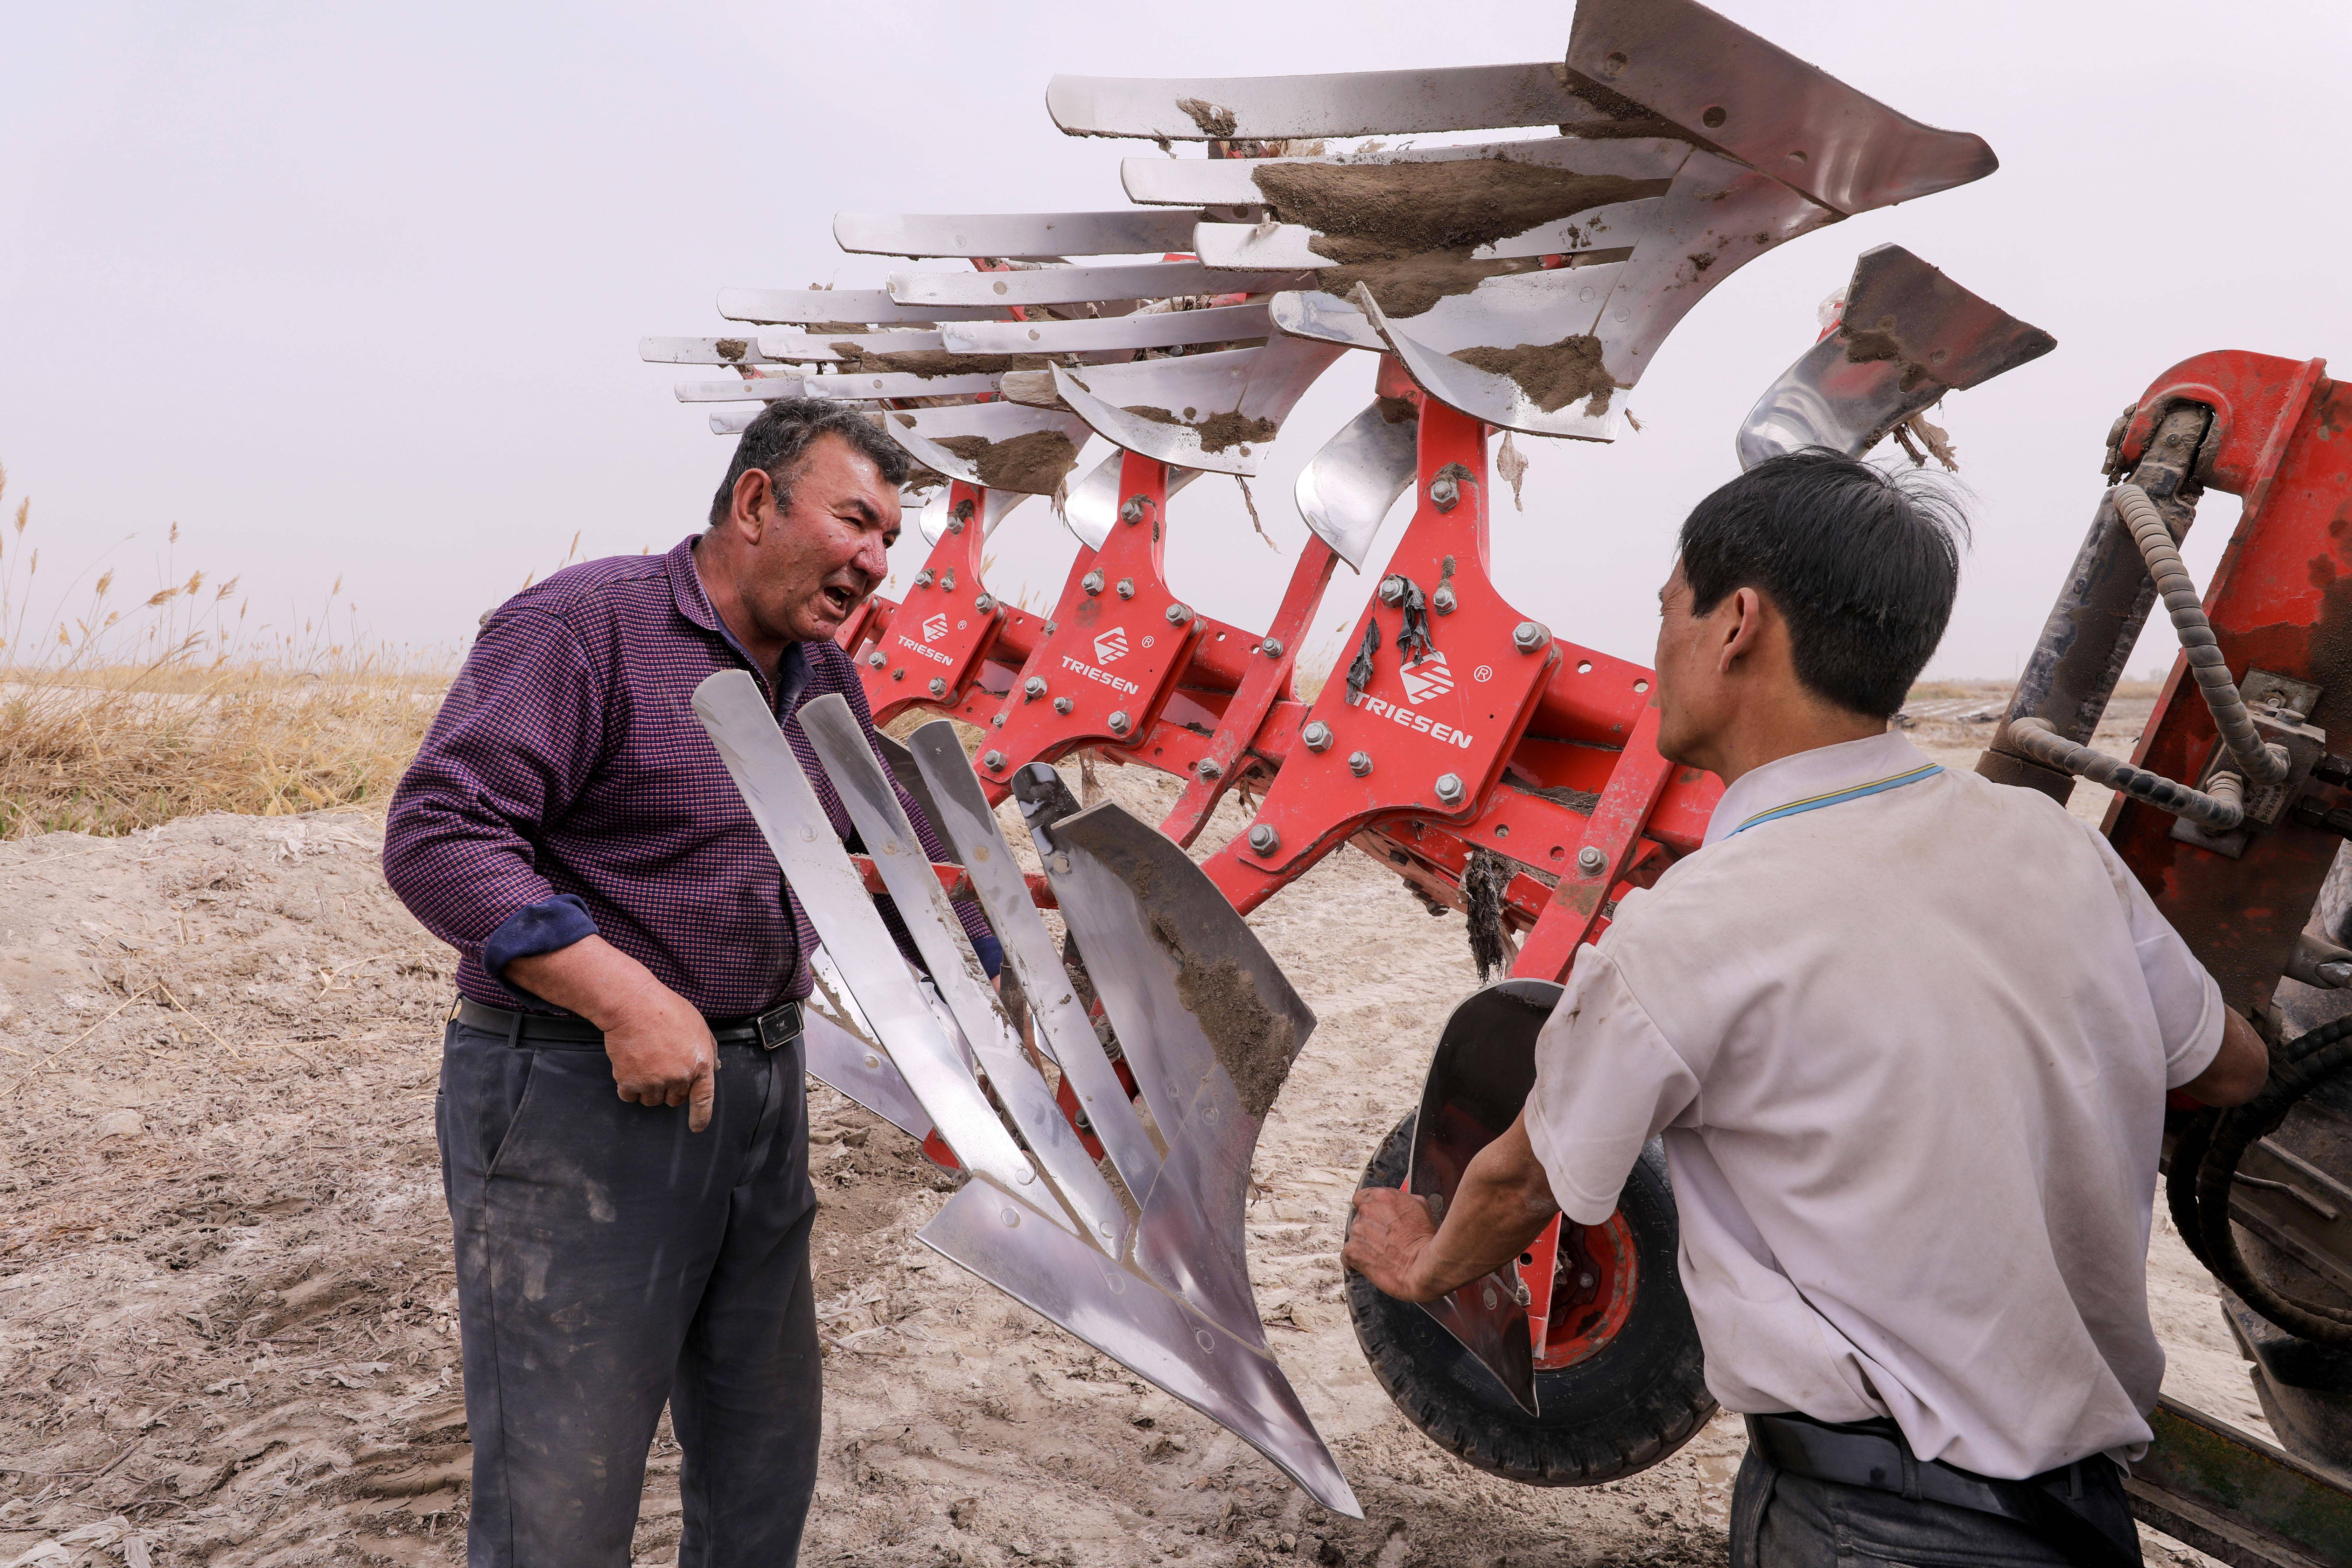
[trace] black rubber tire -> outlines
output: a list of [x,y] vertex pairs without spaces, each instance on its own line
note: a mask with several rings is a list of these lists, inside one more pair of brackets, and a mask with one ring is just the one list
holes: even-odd
[[[1661,1148],[1654,1142],[1644,1151],[1620,1197],[1620,1206],[1634,1239],[1639,1284],[1631,1313],[1619,1334],[1596,1354],[1570,1367],[1535,1374],[1540,1416],[1530,1416],[1515,1403],[1498,1381],[1420,1307],[1386,1296],[1358,1273],[1347,1275],[1348,1300],[1358,1339],[1379,1382],[1408,1419],[1434,1443],[1479,1469],[1534,1486],[1588,1486],[1621,1479],[1663,1460],[1696,1436],[1717,1408],[1705,1384],[1701,1347],[1678,1274],[1676,1220]],[[1399,1186],[1406,1173],[1415,1118],[1410,1115],[1386,1139],[1367,1167],[1360,1185]]]

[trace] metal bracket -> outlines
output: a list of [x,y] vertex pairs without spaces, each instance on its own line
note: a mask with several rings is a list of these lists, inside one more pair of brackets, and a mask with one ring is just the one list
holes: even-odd
[[[2263,741],[2284,748],[2291,763],[2286,777],[2276,784],[2262,784],[2247,779],[2243,794],[2245,825],[2225,833],[2210,832],[2186,817],[2176,818],[2171,837],[2234,858],[2241,858],[2252,834],[2275,826],[2304,791],[2314,769],[2326,753],[2326,732],[2303,721],[2323,695],[2320,687],[2259,669],[2249,669],[2239,689]],[[2198,787],[2210,793],[2216,773],[2239,771],[2225,744],[2216,741]]]

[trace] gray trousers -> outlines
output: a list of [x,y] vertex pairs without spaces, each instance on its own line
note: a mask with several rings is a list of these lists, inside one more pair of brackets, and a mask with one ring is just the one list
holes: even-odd
[[524,1043],[450,1023],[436,1114],[446,1193],[454,1226],[467,1413],[474,1449],[468,1562],[472,1568],[626,1568],[650,1445],[666,1401],[682,1454],[682,1568],[787,1568],[795,1560],[815,1478],[822,1392],[808,1247],[815,1204],[808,1175],[802,1047],[721,1046],[712,1121],[702,1134],[688,1132],[687,1110],[622,1102],[602,1047]]
[[[1822,1481],[1778,1470],[1750,1447],[1735,1479],[1730,1533],[1730,1562],[1734,1568],[2009,1568],[2012,1565],[2064,1568],[2071,1560],[2011,1520],[1965,1508],[1865,1488]],[[2091,1480],[2083,1511],[2129,1539],[2136,1539],[2118,1471],[2105,1460],[2088,1460],[2081,1468]]]

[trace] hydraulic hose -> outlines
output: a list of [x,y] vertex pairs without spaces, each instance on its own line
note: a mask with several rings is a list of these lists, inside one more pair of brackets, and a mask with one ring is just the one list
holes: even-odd
[[[2264,1317],[2293,1333],[2329,1345],[2352,1349],[2352,1310],[2287,1296],[2256,1277],[2243,1258],[2230,1213],[2230,1191],[2246,1150],[2276,1129],[2298,1102],[2328,1078],[2352,1065],[2352,1017],[2334,1021],[2298,1038],[2274,1067],[2270,1083],[2251,1103],[2223,1112],[2210,1123],[2210,1138],[2195,1167],[2194,1224],[2192,1248],[2214,1275]],[[2188,1152],[2186,1139],[2174,1152],[2176,1173]],[[2177,1193],[2168,1193],[2178,1222],[2181,1207]]]
[[2220,833],[2234,830],[2243,824],[2242,781],[2233,773],[2216,774],[2210,795],[2060,737],[2045,720],[2029,717],[2014,720],[2006,727],[2009,742],[2019,752],[2042,765],[2084,777]]
[[2286,778],[2291,763],[2284,749],[2265,744],[2255,729],[2201,605],[2200,597],[2158,509],[2139,486],[2124,482],[2112,489],[2116,511],[2132,534],[2173,623],[2185,655],[2222,739],[2245,776],[2262,784],[2276,784]]

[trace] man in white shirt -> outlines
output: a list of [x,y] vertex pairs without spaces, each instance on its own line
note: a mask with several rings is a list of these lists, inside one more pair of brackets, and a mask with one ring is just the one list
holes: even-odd
[[1719,774],[1727,787],[1701,848],[1622,903],[1605,937],[1581,952],[1538,1046],[1538,1079],[1520,1120],[1471,1164],[1440,1228],[1401,1191],[1361,1192],[1345,1261],[1400,1300],[1431,1300],[1514,1257],[1559,1209],[1580,1225],[1604,1222],[1645,1141],[1663,1135],[1680,1216],[1680,1268],[1717,1400],[1749,1415],[1750,1450],[1734,1489],[1733,1562],[1770,1566],[1923,1561],[2008,1563],[2139,1561],[2117,1466],[2143,1452],[2164,1363],[2146,1310],[2145,1262],[2167,1089],[2234,1105],[2260,1089],[2268,1055],[2100,835],[2042,794],[1940,769],[1885,724],[1940,639],[1954,598],[1964,525],[1950,509],[1865,465],[1818,449],[1762,463],[1702,501],[1685,523],[1662,605],[1656,666],[1662,753]]

